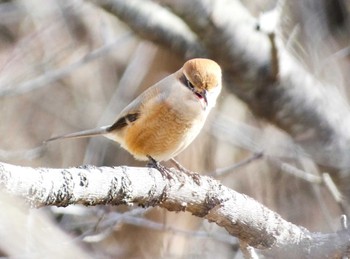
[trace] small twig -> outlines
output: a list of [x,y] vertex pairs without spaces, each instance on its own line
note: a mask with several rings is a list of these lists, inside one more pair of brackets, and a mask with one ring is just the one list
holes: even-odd
[[255,249],[247,244],[246,242],[242,241],[240,241],[240,248],[242,252],[244,258],[247,259],[258,259],[259,257],[255,251]]
[[275,159],[271,159],[272,162],[278,164],[278,165],[281,169],[283,171],[293,176],[301,179],[307,182],[312,183],[320,184],[322,183],[322,179],[321,177],[307,172],[297,168],[287,163],[279,161],[280,160]]
[[331,193],[334,198],[337,203],[338,201],[338,203],[342,201],[342,195],[335,184],[333,180],[329,174],[330,173],[323,173],[322,176],[323,182],[328,189],[330,193]]
[[341,223],[341,226],[342,230],[347,230],[348,228],[347,217],[344,213],[343,216],[342,214],[340,219]]
[[347,210],[346,211],[347,206],[348,205],[344,204],[344,200],[341,193],[338,189],[332,178],[329,173],[323,173],[322,175],[322,179],[324,184],[327,189],[338,205],[344,215],[348,215]]
[[338,189],[336,185],[331,177],[328,173],[323,173],[322,176],[315,175],[299,169],[289,164],[281,162],[275,159],[274,162],[279,164],[280,167],[283,171],[312,184],[324,185],[334,199],[335,201],[338,205],[342,212],[342,213],[347,215],[346,204],[344,204],[344,200],[343,200],[341,192]]
[[271,75],[273,80],[278,80],[279,72],[279,64],[278,53],[278,49],[276,45],[276,34],[273,32],[272,32],[268,34],[268,35],[271,45],[271,66]]
[[225,234],[213,233],[209,233],[205,231],[190,231],[177,228],[172,226],[168,226],[162,223],[157,222],[141,217],[135,215],[131,215],[128,213],[121,213],[113,212],[109,213],[108,217],[100,223],[103,229],[102,233],[105,233],[105,230],[114,228],[112,227],[119,223],[135,225],[136,226],[143,227],[158,231],[170,232],[176,234],[192,237],[201,238],[212,238],[221,242],[230,244],[232,245],[237,243],[237,239],[229,235]]
[[276,40],[276,30],[277,24],[280,18],[280,13],[279,8],[275,7],[274,9],[268,12],[263,13],[259,18],[256,28],[258,31],[262,31],[263,32],[268,36],[271,46],[271,53],[270,70],[271,76],[273,80],[277,80],[279,75],[279,63],[278,50]]
[[239,162],[234,164],[227,167],[216,169],[213,173],[212,171],[209,175],[217,176],[217,177],[226,175],[227,174],[250,163],[254,161],[263,157],[263,153],[261,150],[260,152],[256,152],[251,156]]

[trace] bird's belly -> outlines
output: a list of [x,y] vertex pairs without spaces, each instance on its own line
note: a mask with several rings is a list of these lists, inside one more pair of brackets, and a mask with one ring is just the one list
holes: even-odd
[[200,117],[189,118],[186,115],[174,110],[169,106],[163,104],[156,107],[150,112],[141,117],[130,127],[126,129],[122,146],[130,152],[136,159],[143,160],[147,160],[149,155],[150,156],[158,161],[168,160],[175,156],[187,147],[199,133],[205,120]]

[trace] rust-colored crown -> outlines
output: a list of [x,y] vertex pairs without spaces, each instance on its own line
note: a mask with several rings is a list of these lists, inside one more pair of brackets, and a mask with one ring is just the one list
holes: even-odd
[[196,87],[200,89],[205,89],[209,91],[214,88],[221,84],[221,68],[217,63],[212,60],[208,59],[196,58],[198,59],[192,59],[186,62],[183,67],[183,72],[188,80]]

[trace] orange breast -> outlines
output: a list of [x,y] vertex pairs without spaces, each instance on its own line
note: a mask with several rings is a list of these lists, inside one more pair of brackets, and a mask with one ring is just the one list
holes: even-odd
[[173,153],[177,151],[183,145],[183,141],[190,128],[192,127],[192,122],[185,119],[168,105],[165,103],[160,104],[154,104],[152,109],[148,109],[147,113],[143,113],[137,121],[131,126],[126,129],[124,137],[124,148],[125,148],[138,159],[143,160],[147,159],[147,154],[157,160],[166,160],[171,158]]

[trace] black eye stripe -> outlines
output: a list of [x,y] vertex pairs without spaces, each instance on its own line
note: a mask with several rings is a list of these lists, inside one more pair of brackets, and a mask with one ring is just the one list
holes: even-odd
[[185,75],[183,74],[179,79],[179,80],[183,85],[187,86],[187,81],[188,81]]
[[188,80],[184,74],[179,78],[179,79],[182,84],[184,85],[192,91],[193,91],[194,87],[192,83]]

